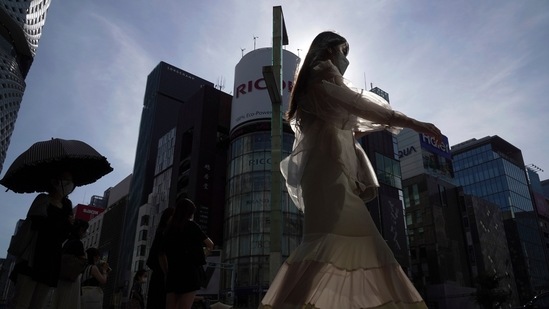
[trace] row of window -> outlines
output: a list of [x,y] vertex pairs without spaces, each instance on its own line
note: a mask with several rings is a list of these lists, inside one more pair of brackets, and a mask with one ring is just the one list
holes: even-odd
[[472,149],[468,151],[453,155],[453,166],[456,171],[460,170],[486,162],[495,159],[494,153],[490,144],[487,144],[482,146]]
[[[270,212],[251,212],[249,213],[242,213],[228,218],[224,226],[225,230],[224,234],[226,239],[236,237],[243,235],[251,234],[270,233]],[[282,224],[282,234],[300,236],[302,233],[302,215],[294,213],[283,213]]]
[[[233,157],[233,159],[229,162],[228,171],[228,175],[231,176],[237,175],[243,173],[255,171],[271,171],[272,162],[271,151],[263,151],[256,151]],[[290,152],[282,152],[282,158],[286,157]]]
[[[268,257],[262,256],[251,256],[251,257],[232,259],[228,260],[226,263],[234,265],[234,272],[239,274],[237,275],[235,283],[237,287],[243,287],[256,285],[261,285],[265,287],[269,287],[270,275],[270,266]],[[223,282],[223,286],[228,287],[232,286],[232,280],[231,271],[223,272],[226,275],[222,277]]]
[[[244,193],[256,193],[262,191],[269,191],[271,188],[271,171],[255,171],[251,172],[239,174],[229,179],[227,183],[227,193],[229,198]],[[285,189],[285,186],[280,187]],[[282,184],[282,178],[281,181]]]
[[[257,132],[249,134],[244,135],[236,139],[231,143],[231,147],[230,151],[231,157],[234,157],[251,152],[262,151],[271,151],[271,133],[267,131],[263,132]],[[288,154],[292,149],[294,139],[293,134],[283,133],[282,139],[282,149]]]
[[402,189],[400,162],[394,159],[385,156],[381,154],[376,152],[375,156],[376,168],[376,174],[379,182],[383,183],[396,188]]
[[418,184],[413,184],[412,186],[406,187],[403,190],[404,204],[406,208],[415,206],[420,205],[420,197]]
[[[231,196],[227,201],[225,209],[225,216],[230,217],[234,215],[238,215],[249,212],[269,212],[271,209],[271,191],[258,191]],[[280,207],[282,212],[297,213],[297,209],[287,194],[281,194]]]
[[[271,253],[270,242],[270,234],[266,233],[259,234],[241,235],[242,236],[227,239],[224,244],[224,252],[225,258],[230,264],[230,260],[239,257],[262,256],[266,256]],[[283,256],[287,256],[298,246],[301,241],[301,236],[282,235],[280,239],[281,243],[281,252]]]

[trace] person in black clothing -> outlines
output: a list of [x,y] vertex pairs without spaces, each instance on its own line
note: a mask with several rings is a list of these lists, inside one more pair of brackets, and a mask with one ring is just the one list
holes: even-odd
[[147,270],[141,269],[136,272],[133,279],[133,282],[130,294],[130,303],[128,307],[130,309],[145,309],[145,301],[143,293],[143,289],[142,285],[147,279]]
[[[75,281],[71,281],[60,278],[57,288],[54,292],[51,307],[57,309],[76,309],[80,308],[80,303],[81,301],[80,296],[81,274],[79,274]],[[89,226],[88,222],[80,219],[76,219],[73,224],[73,228],[68,240],[65,243],[63,247],[63,255],[75,256],[76,258],[81,259],[84,263],[86,260],[86,255],[83,244],[81,240],[85,235]],[[66,266],[65,264],[60,267]]]
[[185,198],[178,201],[173,215],[166,229],[159,252],[159,260],[162,270],[166,276],[166,309],[191,309],[196,291],[200,289],[201,285],[201,277],[204,271],[203,266],[206,262],[203,246],[212,251],[214,245],[210,238],[208,238],[196,223],[192,220],[196,207],[191,200]]
[[153,242],[151,246],[146,264],[151,270],[150,280],[148,289],[147,300],[147,309],[166,308],[166,301],[165,278],[159,263],[159,246],[169,221],[175,210],[174,208],[170,207],[163,211],[157,228],[155,233]]
[[39,309],[44,307],[48,295],[52,288],[56,287],[58,282],[61,264],[62,246],[71,231],[73,218],[72,203],[66,196],[73,191],[75,186],[70,172],[63,172],[51,179],[48,194],[39,194],[32,203],[26,218],[31,220],[31,227],[36,233],[35,242],[30,245],[29,249],[31,253],[25,258],[19,257],[10,278],[15,282],[15,293],[11,305],[13,309],[27,308]]

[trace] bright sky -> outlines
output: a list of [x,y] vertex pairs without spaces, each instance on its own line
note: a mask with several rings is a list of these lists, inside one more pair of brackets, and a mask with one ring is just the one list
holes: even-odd
[[[418,119],[435,123],[449,139],[450,146],[472,138],[497,135],[521,149],[526,164],[534,164],[546,171],[540,173],[541,180],[549,178],[549,143],[546,137],[549,103],[549,2],[540,0],[461,1],[441,0],[404,1],[384,0],[246,1],[242,0],[202,1],[165,0],[161,1],[128,0],[54,1],[50,7],[36,57],[26,80],[27,86],[1,177],[15,158],[35,142],[55,137],[84,140],[108,158],[115,171],[93,184],[77,188],[70,197],[74,204],[87,203],[92,195],[101,195],[132,172],[147,75],[161,60],[215,83],[224,80],[225,92],[232,93],[235,66],[243,53],[253,50],[255,36],[257,48],[271,46],[273,6],[282,5],[290,42],[287,49],[301,56],[305,55],[313,38],[323,30],[335,30],[350,42],[350,65],[345,76],[358,87],[373,84],[389,93],[394,108]],[[4,257],[17,220],[24,217],[36,194],[18,194],[3,191],[3,186],[0,195],[0,257]]]

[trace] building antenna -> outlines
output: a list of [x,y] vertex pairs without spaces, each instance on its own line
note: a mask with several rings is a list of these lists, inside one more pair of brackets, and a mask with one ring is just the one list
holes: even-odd
[[214,88],[220,90],[220,91],[224,89],[225,87],[224,82],[225,84],[225,80],[223,76],[219,76],[217,80],[217,84],[214,85]]
[[534,164],[530,164],[526,166],[528,167],[526,168],[530,168],[532,170],[539,172],[544,172],[544,170]]
[[300,51],[301,51],[303,50],[298,48],[297,50],[298,54],[298,58],[300,55]]
[[366,75],[364,71],[364,76],[365,90],[367,90],[367,88]]
[[254,43],[254,51],[256,48],[256,39],[260,37],[254,35],[253,37]]
[[245,48],[240,48],[241,50],[242,56],[243,58],[244,51],[247,49]]

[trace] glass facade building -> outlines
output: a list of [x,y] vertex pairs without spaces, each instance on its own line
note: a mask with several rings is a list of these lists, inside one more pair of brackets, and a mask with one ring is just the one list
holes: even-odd
[[[262,72],[263,66],[272,65],[273,52],[271,48],[259,48],[245,55],[235,67],[235,80],[231,109],[231,120],[227,171],[226,176],[225,203],[222,262],[233,270],[232,275],[222,278],[222,294],[226,296],[233,295],[226,301],[240,308],[256,308],[269,286],[272,274],[276,271],[278,257],[283,262],[302,240],[303,216],[291,200],[287,193],[284,179],[280,174],[280,196],[271,197],[273,172],[271,138],[272,104]],[[283,49],[282,70],[282,100],[281,111],[288,109],[288,101],[299,59],[296,55]],[[288,124],[281,121],[281,147],[280,152],[282,160],[291,153],[294,139],[294,135]],[[274,235],[270,233],[276,230],[271,223],[271,216],[273,222],[280,222],[280,232]]]
[[492,136],[479,139],[473,139],[452,147],[453,165],[457,182],[462,186],[465,193],[485,199],[499,206],[503,214],[506,235],[511,255],[517,287],[522,303],[541,291],[549,288],[549,273],[536,216],[530,191],[521,151],[498,136]]
[[25,78],[31,66],[35,55],[45,22],[46,16],[51,0],[16,0],[0,0],[0,81],[1,85],[0,90],[0,172],[1,172],[15,124],[25,88]]
[[[227,174],[227,200],[225,212],[224,235],[224,263],[234,265],[237,275],[234,283],[235,303],[241,305],[258,304],[269,284],[270,226],[271,204],[271,135],[270,131],[251,129],[246,133],[234,138],[230,147],[230,158]],[[301,241],[302,235],[302,215],[288,196],[285,185],[281,185],[283,189],[281,208],[283,221],[281,244],[283,259],[287,258],[293,249],[297,247]],[[283,137],[282,156],[285,157],[291,153],[293,141],[293,133],[284,132]],[[231,286],[230,277],[226,277],[224,284],[225,288]]]

